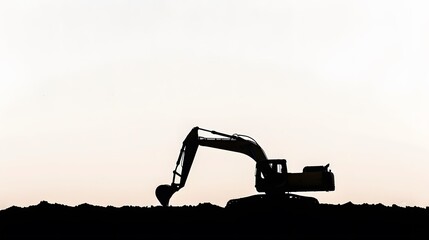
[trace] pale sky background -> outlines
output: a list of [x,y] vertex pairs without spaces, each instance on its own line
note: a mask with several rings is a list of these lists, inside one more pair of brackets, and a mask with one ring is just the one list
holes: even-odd
[[[35,205],[42,201],[71,205],[86,203],[105,206],[146,206],[159,205],[154,193],[157,185],[171,183],[172,174],[183,140],[191,129],[196,126],[231,134],[238,133],[251,136],[262,146],[269,158],[285,158],[290,172],[301,172],[304,166],[329,164],[336,178],[336,190],[332,192],[310,192],[301,195],[316,197],[322,203],[341,204],[345,202],[424,207],[429,205],[429,94],[429,3],[425,1],[345,1],[201,1],[100,1],[57,0],[53,1],[0,1],[0,208]],[[198,152],[186,186],[171,198],[171,205],[195,205],[204,201],[223,206],[230,199],[256,194],[254,186],[254,161],[245,155],[216,149],[201,147]]]

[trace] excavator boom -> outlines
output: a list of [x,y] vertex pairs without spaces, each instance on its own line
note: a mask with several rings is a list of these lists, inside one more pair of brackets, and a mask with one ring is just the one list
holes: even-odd
[[[245,139],[237,135],[231,135],[196,127],[194,127],[188,134],[183,143],[176,164],[176,166],[173,172],[173,179],[171,185],[160,185],[156,190],[156,195],[161,204],[164,206],[168,205],[169,200],[174,193],[184,187],[194,160],[198,147],[203,146],[221,149],[224,150],[237,152],[245,154],[252,158],[257,162],[261,162],[268,159],[267,158],[264,152],[256,142]],[[198,131],[204,131],[212,134],[221,136],[221,138],[207,138],[199,136]]]

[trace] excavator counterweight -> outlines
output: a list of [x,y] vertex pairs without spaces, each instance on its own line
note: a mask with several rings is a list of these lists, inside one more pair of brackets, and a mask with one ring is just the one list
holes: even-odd
[[[254,139],[248,136],[236,134],[232,135],[227,134],[196,127],[194,127],[189,133],[183,142],[173,173],[173,179],[170,185],[163,184],[156,188],[155,194],[162,206],[168,206],[170,200],[174,193],[184,187],[187,179],[199,146],[203,146],[241,153],[246,155],[253,159],[256,164],[255,185],[256,191],[264,193],[248,197],[230,200],[226,206],[237,205],[241,202],[246,205],[250,202],[276,203],[283,202],[291,202],[291,200],[309,203],[318,203],[317,199],[310,197],[305,197],[289,193],[291,192],[324,191],[335,191],[334,174],[328,169],[329,165],[321,166],[305,166],[302,173],[288,173],[285,159],[268,159],[264,151]],[[221,137],[210,138],[199,136],[198,131],[204,131]]]

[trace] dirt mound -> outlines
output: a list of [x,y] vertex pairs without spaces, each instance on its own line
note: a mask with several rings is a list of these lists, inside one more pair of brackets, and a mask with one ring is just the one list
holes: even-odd
[[167,237],[175,237],[223,239],[228,239],[244,237],[256,237],[261,239],[274,238],[302,238],[313,237],[320,239],[337,237],[347,239],[355,237],[361,239],[388,237],[402,238],[417,237],[424,239],[429,236],[427,225],[429,221],[429,208],[388,206],[380,204],[371,205],[367,204],[357,205],[350,202],[342,205],[319,204],[314,206],[296,206],[281,208],[258,207],[248,208],[224,208],[208,203],[200,204],[196,206],[164,207],[159,206],[151,207],[126,206],[120,207],[105,207],[83,204],[74,207],[42,201],[37,205],[26,207],[13,207],[0,211],[0,239],[32,238],[37,237],[61,239],[76,239],[100,237],[104,239],[142,239],[148,237],[162,238]]

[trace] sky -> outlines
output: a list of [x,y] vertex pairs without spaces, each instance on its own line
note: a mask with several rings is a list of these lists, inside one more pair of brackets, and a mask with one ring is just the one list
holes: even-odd
[[[300,195],[316,197],[321,203],[342,204],[347,202],[422,207],[429,206],[428,175],[429,161],[429,18],[427,1],[397,0],[355,1],[347,0],[329,1],[235,1],[183,1],[41,0],[37,1],[0,1],[0,208],[35,205],[43,200],[72,206],[84,203],[103,206],[159,206],[154,190],[158,185],[171,183],[176,162],[182,142],[191,129],[196,126],[229,134],[247,134],[257,141],[270,159],[286,159],[289,172],[301,172],[304,166],[329,164],[335,176],[336,190],[331,192],[307,192]],[[222,206],[230,199],[257,194],[254,184],[255,163],[252,159],[242,154],[200,146],[185,187],[175,194],[169,202],[173,206],[190,205],[207,202]]]

